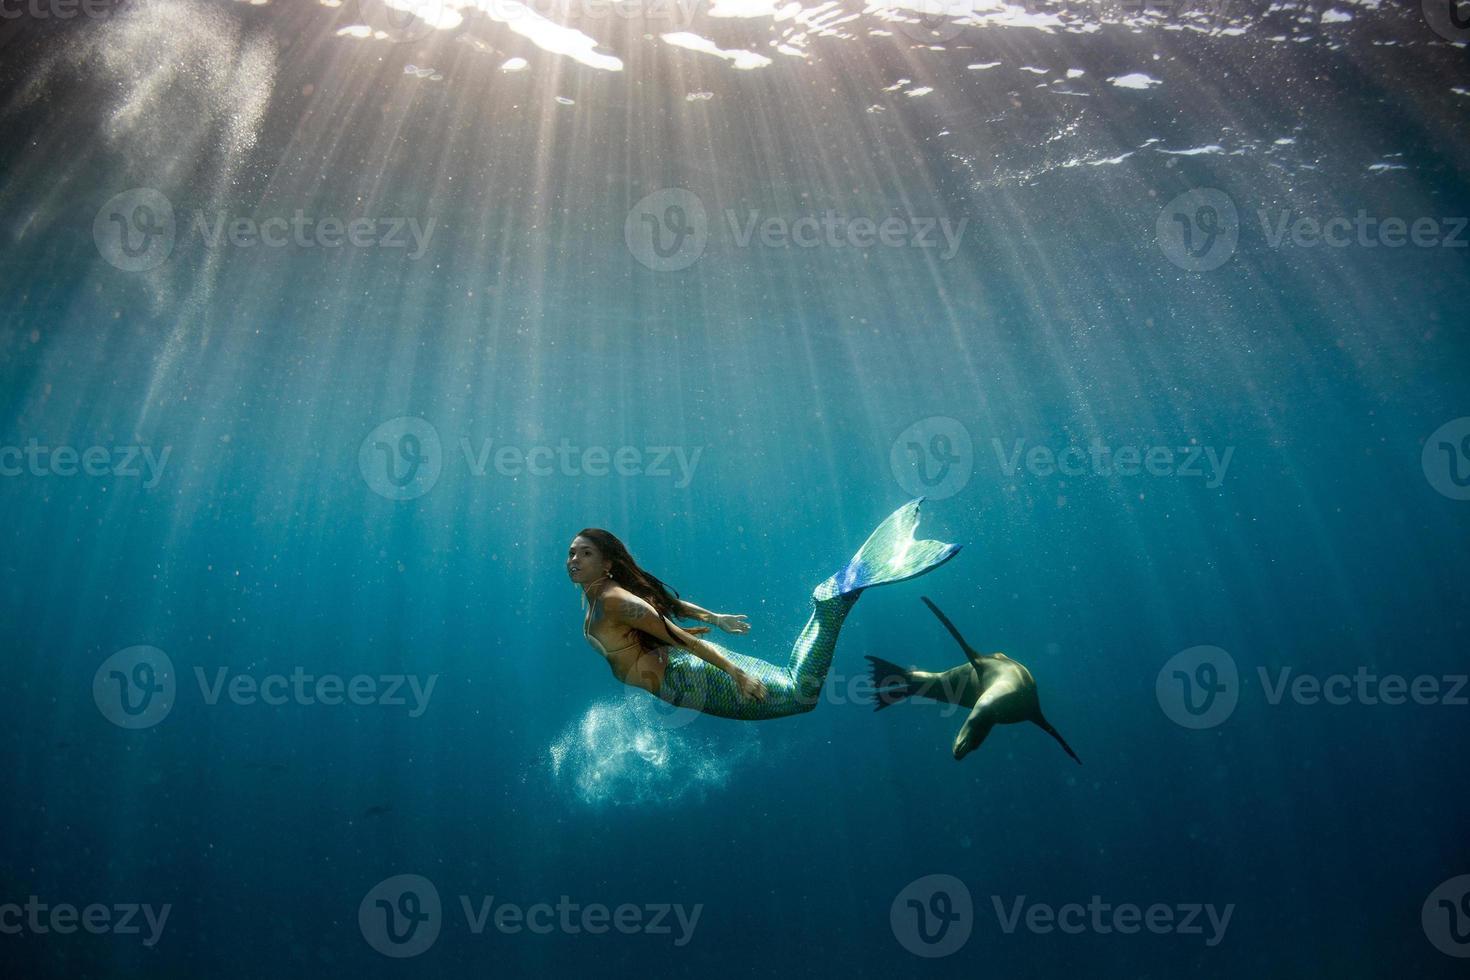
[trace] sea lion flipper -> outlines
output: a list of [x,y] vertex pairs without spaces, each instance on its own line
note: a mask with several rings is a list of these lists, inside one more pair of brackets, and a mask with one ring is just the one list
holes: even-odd
[[891,662],[874,656],[865,657],[870,662],[872,682],[875,696],[875,712],[903,700],[916,692],[910,670]]
[[1082,765],[1081,760],[1068,744],[1060,733],[1038,712],[1038,716],[1032,719],[1039,727],[1056,739],[1061,746],[1066,752],[1078,765]]
[[941,622],[965,653],[969,661],[977,670],[981,670],[981,663],[978,659],[980,655],[970,647],[962,635],[944,613],[939,609],[935,603],[926,596],[921,596],[922,600]]

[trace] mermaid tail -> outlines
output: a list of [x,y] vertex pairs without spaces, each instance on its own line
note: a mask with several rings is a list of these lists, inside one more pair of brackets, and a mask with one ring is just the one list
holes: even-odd
[[863,589],[902,581],[922,575],[951,559],[961,546],[914,538],[922,497],[902,506],[882,522],[843,569],[820,584],[813,593],[814,611],[798,637],[785,666],[738,654],[712,643],[740,669],[760,679],[766,686],[767,698],[761,702],[742,696],[729,674],[686,651],[668,647],[669,662],[657,696],[671,704],[722,717],[759,721],[803,713],[814,708],[830,666],[840,627]]
[[920,505],[924,498],[920,497],[899,508],[881,523],[843,569],[817,587],[813,597],[818,601],[836,595],[853,594],[866,587],[895,583],[916,577],[937,567],[950,559],[959,551],[961,546],[932,540],[915,540],[914,535],[918,522]]

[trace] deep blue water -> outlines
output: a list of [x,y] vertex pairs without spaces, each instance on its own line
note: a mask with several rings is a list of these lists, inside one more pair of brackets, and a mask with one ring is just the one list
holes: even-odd
[[[705,15],[675,26],[614,18],[580,24],[598,55],[578,60],[477,13],[435,32],[370,7],[138,0],[97,18],[4,20],[0,318],[0,692],[0,961],[17,977],[545,976],[1460,976],[1470,943],[1466,780],[1470,397],[1464,300],[1470,279],[1466,53],[1414,5],[1167,8],[1032,5],[1041,25],[938,19],[927,37],[872,9],[823,33],[804,20]],[[812,714],[754,725],[675,713],[617,683],[582,637],[579,595],[562,568],[567,542],[585,525],[607,527],[686,598],[753,623],[729,648],[784,662],[811,593],[892,509],[925,492],[923,534],[966,546],[930,577],[866,593],[846,624],[823,699]],[[963,659],[918,597],[934,598],[974,646],[1025,662],[1081,768],[1034,726],[1003,726],[961,763],[949,751],[964,714],[929,702],[871,710],[863,655],[939,670]],[[894,244],[783,244],[782,230],[816,236],[828,211],[844,236],[894,217]],[[277,221],[281,247],[205,241],[220,220]],[[323,247],[325,219],[369,219],[377,245]],[[754,67],[658,37],[674,29],[772,59]],[[58,932],[55,907],[95,905],[107,928]],[[168,911],[160,929],[116,930],[127,904]],[[412,875],[423,932],[408,933],[397,875]],[[586,909],[622,907],[627,930],[587,931]],[[545,903],[543,935],[494,914]],[[335,33],[358,22],[389,28],[376,40]],[[1339,222],[1334,245],[1297,221]]]

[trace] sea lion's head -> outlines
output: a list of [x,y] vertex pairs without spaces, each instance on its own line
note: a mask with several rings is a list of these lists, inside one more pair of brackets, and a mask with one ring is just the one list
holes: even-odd
[[977,748],[988,732],[989,726],[978,721],[973,714],[965,720],[955,738],[952,749],[954,757],[957,761],[961,760],[972,751]]

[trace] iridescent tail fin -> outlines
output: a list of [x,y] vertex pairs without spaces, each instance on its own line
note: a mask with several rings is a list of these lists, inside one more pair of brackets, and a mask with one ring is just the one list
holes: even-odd
[[960,546],[932,540],[918,540],[913,536],[918,523],[922,496],[899,508],[882,522],[843,569],[817,587],[813,595],[814,600],[820,601],[840,595],[851,595],[871,586],[889,584],[913,578],[932,570],[950,559],[960,550]]

